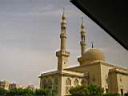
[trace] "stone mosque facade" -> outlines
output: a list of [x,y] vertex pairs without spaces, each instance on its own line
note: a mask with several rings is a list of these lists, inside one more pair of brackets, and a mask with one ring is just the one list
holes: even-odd
[[114,93],[118,93],[123,94],[127,92],[128,92],[128,69],[112,65],[107,63],[107,61],[105,61],[105,57],[103,52],[100,50],[96,48],[86,48],[86,32],[84,27],[83,20],[82,20],[80,33],[81,35],[81,39],[80,43],[81,49],[81,56],[78,58],[79,66],[77,66],[69,68],[69,64],[68,60],[70,56],[70,52],[67,51],[67,30],[66,32],[67,26],[67,21],[65,15],[63,11],[61,25],[60,42],[61,42],[60,46],[60,50],[56,52],[56,54],[58,61],[58,67],[56,71],[49,72],[45,73],[42,73],[39,78],[40,78],[40,88],[48,88],[52,90],[52,94],[57,94],[54,96],[65,96],[70,95],[69,90],[72,86],[73,87],[80,85],[84,85],[87,86],[91,84],[94,84],[102,87],[103,88],[105,93],[109,92]]

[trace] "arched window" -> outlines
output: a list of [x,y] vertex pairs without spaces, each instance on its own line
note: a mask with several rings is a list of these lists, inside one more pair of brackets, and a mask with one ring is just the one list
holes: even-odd
[[84,78],[81,82],[81,85],[87,86],[88,84],[87,80],[85,79]]
[[[57,94],[58,88],[58,78],[56,76],[54,79],[54,83],[53,90],[54,88],[54,93]],[[56,95],[55,94],[55,96],[56,96]]]
[[48,87],[47,86],[47,82],[45,78],[42,80],[43,89],[44,88]]
[[79,84],[79,83],[78,79],[75,79],[74,84],[74,86],[78,86]]
[[85,84],[85,80],[83,79],[81,82],[82,86],[83,85]]
[[70,78],[67,78],[66,83],[66,85],[71,85],[71,81]]
[[71,87],[71,80],[72,79],[68,78],[66,80],[66,94],[69,95],[71,93],[69,91]]
[[52,86],[52,80],[49,78],[47,82],[47,86],[48,88],[52,88],[53,84]]
[[54,79],[54,84],[56,84],[57,86],[58,82],[58,78],[56,76]]

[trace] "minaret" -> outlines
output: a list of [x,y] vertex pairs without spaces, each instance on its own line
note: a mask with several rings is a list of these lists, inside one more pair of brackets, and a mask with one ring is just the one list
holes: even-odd
[[85,41],[86,37],[85,39],[86,34],[83,22],[83,16],[82,18],[81,29],[80,33],[81,35],[81,39],[80,43],[81,47],[81,55],[82,57],[84,53],[86,48],[86,39]]
[[60,38],[61,39],[60,50],[56,52],[56,55],[58,59],[58,70],[61,71],[66,68],[67,68],[68,63],[68,59],[70,55],[70,52],[66,51],[67,43],[67,32],[66,31],[67,27],[67,23],[66,18],[63,10],[61,25],[61,29]]

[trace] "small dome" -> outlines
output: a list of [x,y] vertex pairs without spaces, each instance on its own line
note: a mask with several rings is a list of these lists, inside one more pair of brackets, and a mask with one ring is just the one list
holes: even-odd
[[85,52],[82,57],[81,57],[79,61],[81,65],[86,64],[88,64],[95,61],[105,61],[105,57],[103,52],[101,50],[94,48],[90,48],[92,49],[89,49],[86,51]]

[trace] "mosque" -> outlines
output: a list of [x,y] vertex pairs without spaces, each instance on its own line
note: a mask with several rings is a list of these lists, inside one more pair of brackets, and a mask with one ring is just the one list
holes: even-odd
[[40,88],[47,88],[51,89],[51,94],[55,94],[55,96],[67,96],[71,93],[69,93],[69,89],[73,86],[83,85],[87,86],[91,84],[94,84],[102,87],[103,88],[105,93],[109,92],[114,93],[118,93],[123,94],[127,92],[128,92],[128,69],[127,69],[109,64],[107,62],[105,59],[104,53],[100,50],[96,48],[90,48],[86,48],[86,32],[84,27],[83,20],[82,20],[80,33],[81,35],[81,39],[80,43],[81,49],[81,56],[78,58],[79,66],[77,66],[69,68],[69,64],[68,60],[70,56],[70,52],[68,52],[66,48],[67,42],[67,30],[66,32],[67,25],[67,21],[65,15],[63,11],[61,25],[60,42],[61,42],[60,46],[60,50],[56,52],[56,54],[58,61],[58,67],[56,71],[49,72],[45,73],[42,73],[39,78],[40,78]]

